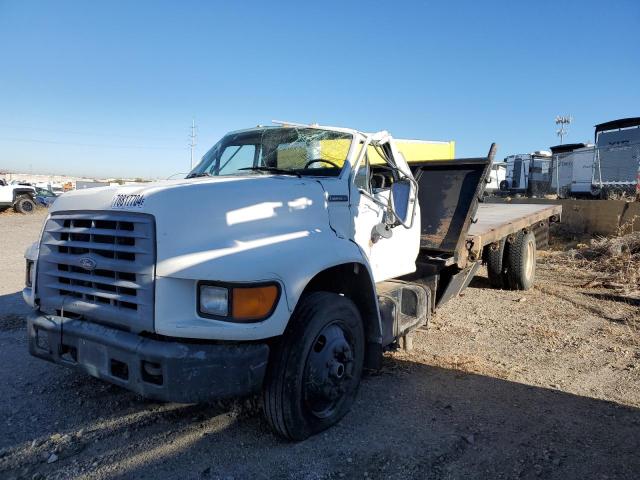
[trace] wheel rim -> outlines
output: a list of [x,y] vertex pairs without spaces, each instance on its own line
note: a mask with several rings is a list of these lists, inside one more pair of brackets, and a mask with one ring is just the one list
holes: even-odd
[[527,258],[525,272],[526,272],[526,276],[529,280],[533,273],[534,264],[535,260],[535,254],[534,245],[532,241],[528,242],[527,241],[526,260]]
[[346,396],[353,374],[354,363],[353,346],[348,340],[347,332],[337,323],[333,323],[324,327],[314,340],[306,362],[303,381],[303,399],[311,414],[319,418],[327,418],[334,414]]
[[26,212],[31,212],[33,209],[33,207],[31,203],[29,202],[23,202],[22,205],[22,209]]

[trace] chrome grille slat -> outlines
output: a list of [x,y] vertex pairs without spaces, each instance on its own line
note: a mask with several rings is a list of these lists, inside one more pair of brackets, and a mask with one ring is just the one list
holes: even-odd
[[143,250],[138,248],[123,245],[98,242],[92,242],[68,240],[64,240],[50,239],[43,243],[54,246],[64,246],[76,248],[85,248],[91,250],[131,253],[147,253]]
[[[78,260],[86,255],[74,255],[70,254],[66,255],[55,253],[46,258],[42,258],[42,261],[53,264],[58,265],[78,266]],[[137,268],[135,264],[130,265],[118,264],[115,260],[104,258],[102,265],[104,265],[106,270],[116,270],[120,272],[143,275],[143,273]],[[126,262],[130,264],[134,262]]]
[[136,213],[128,212],[106,211],[88,211],[84,212],[78,211],[76,212],[56,212],[55,215],[57,219],[64,220],[72,219],[70,220],[80,219],[98,221],[131,221],[131,215],[145,215]]
[[51,282],[44,285],[47,286],[45,287],[66,291],[93,296],[98,296],[110,300],[122,301],[126,302],[135,303],[139,305],[144,305],[137,297],[105,291],[98,288],[84,286],[72,284],[67,284],[56,282]]
[[72,280],[90,281],[101,284],[106,284],[112,286],[133,289],[138,289],[142,288],[140,284],[134,282],[122,280],[113,280],[108,277],[96,275],[90,276],[91,280],[88,280],[86,275],[63,271],[57,271],[53,272],[45,272],[45,275],[56,278],[66,278]]
[[[51,301],[58,301],[61,305],[64,300],[64,313],[70,312],[90,318],[91,320],[118,326],[125,322],[128,323],[135,323],[137,319],[137,315],[135,310],[130,310],[124,309],[108,304],[97,304],[74,298],[67,296],[62,296],[51,297]],[[115,322],[114,319],[118,317],[119,321]],[[57,312],[62,313],[60,308]]]
[[64,212],[53,214],[48,220],[41,239],[38,269],[38,294],[42,311],[49,313],[81,316],[85,320],[111,324],[136,332],[153,330],[153,307],[155,267],[155,228],[153,217],[146,214],[127,212]]
[[53,228],[50,232],[55,233],[79,233],[105,235],[119,236],[123,237],[132,238],[150,238],[149,234],[128,231],[124,230],[104,229],[99,229],[88,227],[72,227],[74,228],[66,227]]

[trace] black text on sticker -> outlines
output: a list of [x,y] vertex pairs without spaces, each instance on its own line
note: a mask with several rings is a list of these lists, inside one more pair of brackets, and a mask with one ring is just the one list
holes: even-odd
[[128,207],[138,208],[142,207],[144,202],[144,194],[117,194],[113,199],[111,204],[112,208],[130,208]]

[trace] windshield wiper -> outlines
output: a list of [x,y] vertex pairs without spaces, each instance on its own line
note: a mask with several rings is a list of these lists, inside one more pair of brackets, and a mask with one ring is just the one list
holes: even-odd
[[191,173],[189,174],[184,178],[188,179],[192,178],[205,177],[210,177],[211,175],[210,173],[206,172],[201,172],[199,173]]
[[237,170],[247,170],[264,172],[268,172],[285,175],[292,175],[301,178],[303,177],[297,172],[276,168],[278,167],[260,166],[254,166],[250,167],[244,167]]

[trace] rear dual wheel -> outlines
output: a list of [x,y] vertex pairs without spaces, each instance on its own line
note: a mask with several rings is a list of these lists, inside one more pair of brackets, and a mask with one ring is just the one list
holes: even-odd
[[507,244],[505,255],[507,264],[506,269],[506,282],[509,288],[513,290],[529,290],[533,285],[535,277],[536,257],[536,241],[534,233],[531,231],[526,232],[520,230],[515,236],[513,242]]
[[291,319],[286,332],[272,351],[263,392],[263,408],[267,421],[277,433],[287,439],[299,441],[334,425],[348,412],[356,396],[362,373],[365,342],[362,322],[358,309],[348,298],[330,292],[314,292],[302,299]]
[[505,288],[506,279],[505,274],[506,274],[505,267],[504,256],[506,239],[502,239],[502,240],[492,245],[488,246],[485,255],[485,260],[487,267],[489,282],[493,288],[501,289]]
[[509,243],[505,238],[496,245],[487,247],[485,254],[485,261],[487,265],[489,282],[495,288],[517,290],[527,290],[532,287],[535,279],[536,253],[536,243],[535,236],[532,231],[518,231]]

